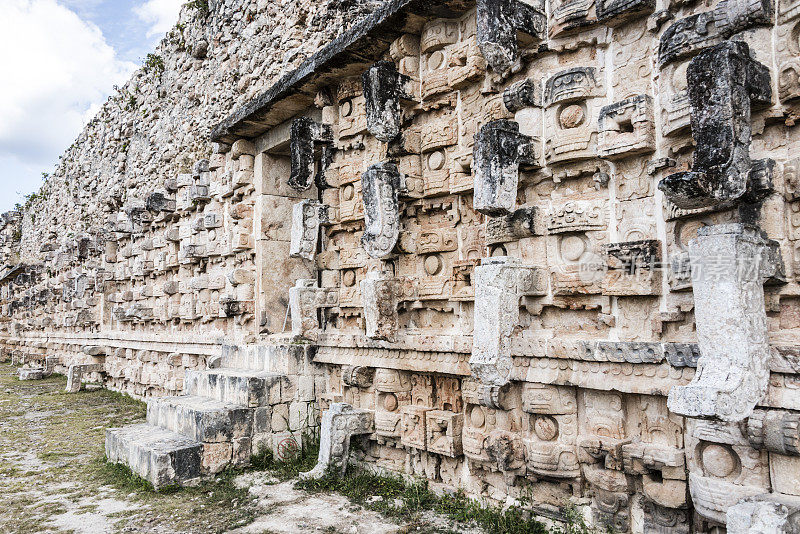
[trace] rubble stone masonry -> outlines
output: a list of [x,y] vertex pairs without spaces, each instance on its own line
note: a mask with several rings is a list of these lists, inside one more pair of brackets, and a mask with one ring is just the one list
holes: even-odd
[[108,431],[106,453],[157,484],[188,483],[270,446],[278,455],[291,454],[321,421],[323,447],[315,476],[352,458],[370,466],[427,478],[434,484],[500,503],[526,502],[537,515],[558,520],[569,503],[584,507],[595,522],[623,533],[800,532],[800,130],[800,0],[386,0],[192,1],[143,69],[109,99],[27,205],[3,216],[0,345],[3,355],[27,364],[26,376],[68,369],[71,391],[79,390],[82,375],[149,400],[147,424]]

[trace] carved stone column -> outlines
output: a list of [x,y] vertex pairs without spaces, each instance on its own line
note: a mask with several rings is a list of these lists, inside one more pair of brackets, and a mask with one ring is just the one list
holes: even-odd
[[382,162],[370,166],[362,177],[362,192],[366,225],[364,233],[361,239],[361,243],[369,256],[379,259],[388,256],[393,250],[398,240],[400,223],[398,194],[400,186],[401,176],[396,164],[392,162]]
[[483,213],[494,215],[506,214],[514,211],[516,200],[520,163],[532,164],[537,160],[533,139],[519,132],[519,124],[505,119],[497,119],[483,125],[476,136],[473,152],[474,196],[474,208]]
[[366,329],[366,335],[370,338],[395,342],[398,328],[398,315],[397,308],[398,304],[399,282],[397,278],[374,272],[370,272],[365,280],[361,281],[361,290],[364,309],[364,317]]
[[290,257],[299,257],[308,260],[313,260],[316,254],[320,225],[328,221],[328,206],[313,200],[303,200],[293,206],[290,251]]
[[320,436],[321,440],[317,464],[311,471],[299,474],[301,479],[315,479],[322,478],[330,467],[337,469],[339,476],[344,476],[349,456],[350,440],[353,435],[368,434],[374,432],[374,414],[370,411],[357,409],[346,403],[332,403],[330,407],[322,416]]
[[747,418],[766,392],[769,378],[768,362],[770,351],[768,342],[763,283],[778,267],[770,251],[765,235],[754,227],[738,224],[703,227],[689,245],[695,308],[695,317],[701,356],[698,362],[697,374],[689,385],[671,389],[669,396],[669,407],[673,412],[690,417],[714,418],[734,422]]
[[546,291],[546,277],[540,268],[522,265],[518,259],[506,257],[497,257],[485,260],[483,264],[475,268],[475,302],[473,344],[470,365],[473,374],[483,386],[503,386],[509,382],[512,366],[511,339],[519,323],[519,310],[520,298],[525,295],[543,295]]

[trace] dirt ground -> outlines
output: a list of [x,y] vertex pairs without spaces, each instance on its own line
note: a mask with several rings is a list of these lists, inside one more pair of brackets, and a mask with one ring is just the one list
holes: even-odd
[[224,475],[195,487],[163,493],[154,493],[123,470],[104,462],[104,432],[106,428],[142,421],[145,415],[145,405],[128,397],[99,388],[74,394],[64,393],[66,378],[56,375],[40,381],[19,381],[16,377],[16,367],[0,363],[0,533],[61,532],[85,533],[128,532],[163,533],[195,532],[362,534],[404,532],[443,532],[440,528],[428,529],[410,525],[400,525],[376,512],[367,510],[336,494],[310,494],[294,488],[294,481],[281,481],[270,473],[254,471]]

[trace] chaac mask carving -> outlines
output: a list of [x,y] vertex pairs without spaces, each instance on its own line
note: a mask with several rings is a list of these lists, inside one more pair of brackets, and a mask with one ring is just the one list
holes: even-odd
[[365,100],[365,111],[368,131],[382,142],[390,142],[400,134],[402,121],[401,100],[412,100],[413,82],[411,78],[399,73],[394,63],[387,61],[380,61],[369,67],[362,76],[363,91]]
[[[299,191],[305,191],[313,185],[316,176],[317,186],[325,187],[324,173],[332,158],[332,149],[333,135],[329,125],[317,123],[308,117],[301,117],[293,120],[291,127],[290,152],[291,160],[291,173],[288,183],[291,187]],[[318,144],[322,146],[318,165],[315,151]],[[315,175],[316,168],[320,171]]]
[[534,5],[518,0],[477,0],[477,25],[478,45],[484,57],[495,72],[502,76],[508,75],[511,70],[517,66],[519,59],[517,32],[525,32],[537,41],[544,38],[547,23],[544,8],[544,2],[540,0]]
[[401,175],[395,163],[391,162],[384,162],[371,165],[362,177],[362,191],[366,224],[364,233],[360,241],[369,256],[378,259],[384,258],[392,253],[399,236],[399,192],[401,184]]
[[770,77],[767,67],[752,59],[747,44],[739,42],[724,42],[699,54],[691,61],[687,73],[691,111],[692,132],[697,145],[692,171],[671,174],[658,185],[672,203],[681,208],[697,208],[740,199],[750,191],[752,200],[757,200],[764,188],[750,178],[754,167],[749,155],[751,131],[750,118],[751,104],[769,104],[772,95]]

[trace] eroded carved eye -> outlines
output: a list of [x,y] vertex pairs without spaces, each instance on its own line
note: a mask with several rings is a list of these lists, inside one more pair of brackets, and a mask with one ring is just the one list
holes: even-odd
[[348,117],[352,114],[353,108],[352,102],[351,100],[347,100],[343,102],[342,102],[340,106],[340,112],[343,117]]
[[442,150],[438,150],[433,152],[428,156],[427,160],[428,168],[431,170],[439,170],[444,167],[445,161],[445,156]]
[[426,257],[424,261],[424,267],[427,274],[431,276],[436,275],[440,273],[442,269],[442,261],[441,257],[437,254],[431,254]]
[[715,443],[710,443],[703,448],[701,457],[703,466],[706,472],[716,477],[724,478],[732,474],[739,467],[739,460],[737,455],[729,446]]
[[581,125],[585,122],[585,113],[583,107],[577,104],[572,104],[564,107],[561,111],[559,117],[559,121],[562,128],[567,129],[575,128]]
[[342,189],[342,193],[344,200],[349,201],[353,199],[354,197],[354,187],[352,184],[348,184]]
[[470,420],[473,427],[480,428],[485,424],[485,415],[482,406],[474,406],[470,414]]
[[584,241],[581,237],[574,235],[566,236],[561,242],[561,254],[563,259],[569,261],[578,261],[584,253],[586,249],[586,245]]
[[398,406],[398,402],[397,397],[392,393],[388,393],[384,398],[384,407],[387,411],[392,412],[396,410]]
[[354,270],[345,270],[342,275],[342,279],[344,286],[351,287],[355,285],[355,281],[356,277]]
[[428,59],[427,65],[429,70],[436,70],[442,67],[444,63],[445,55],[440,51],[434,51]]
[[546,441],[553,441],[558,435],[558,422],[553,417],[545,415],[540,415],[535,418],[534,423],[534,431],[539,439]]

